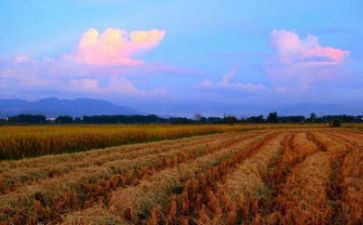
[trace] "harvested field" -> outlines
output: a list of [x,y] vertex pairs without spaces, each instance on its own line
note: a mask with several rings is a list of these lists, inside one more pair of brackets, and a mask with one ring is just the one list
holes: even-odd
[[117,224],[160,225],[164,224],[189,225],[213,224],[218,225],[251,224],[281,225],[300,224],[340,224],[357,225],[363,222],[363,134],[346,129],[300,128],[282,128],[280,129],[264,129],[242,132],[230,132],[148,143],[127,145],[83,152],[39,157],[14,161],[0,161],[0,225],[21,225],[53,224],[74,225],[110,225]]
[[0,126],[0,160],[7,159],[17,159],[52,154],[69,153],[89,150],[91,149],[102,148],[127,144],[169,139],[173,139],[192,136],[226,132],[227,131],[238,131],[255,130],[261,128],[261,126],[239,126],[217,125],[53,125],[38,125],[36,126]]
[[[53,154],[71,153],[122,145],[162,140],[168,140],[186,137],[235,131],[245,131],[276,128],[285,128],[297,126],[293,124],[246,124],[226,125],[222,124],[206,125],[197,124],[181,125],[162,124],[140,125],[124,125],[120,124],[114,125],[76,125],[27,125],[5,126],[0,126],[0,160],[18,159]],[[304,125],[304,127],[320,127],[323,125],[317,124],[312,125]]]

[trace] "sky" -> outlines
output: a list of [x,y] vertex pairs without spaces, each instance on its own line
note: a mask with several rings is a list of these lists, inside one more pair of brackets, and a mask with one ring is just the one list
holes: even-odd
[[102,99],[146,113],[190,116],[197,113],[219,116],[225,114],[243,116],[277,111],[282,114],[337,113],[363,114],[363,84],[363,0],[301,0],[245,0],[241,1],[191,0],[178,1],[156,0],[152,1],[110,0],[0,0],[0,98],[34,100],[42,98],[55,97],[63,99],[88,98]]

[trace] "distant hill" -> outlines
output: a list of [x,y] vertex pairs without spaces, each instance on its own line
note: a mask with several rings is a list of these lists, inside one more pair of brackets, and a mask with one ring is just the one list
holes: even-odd
[[61,115],[69,115],[74,117],[78,116],[89,115],[112,115],[117,114],[130,115],[139,113],[136,110],[126,107],[119,106],[110,102],[102,100],[86,98],[82,98],[71,100],[67,100],[55,98],[46,98],[35,101],[28,101],[16,99],[0,99],[0,117],[4,118],[4,117],[21,114],[40,114],[44,115],[48,117],[55,117]]
[[360,104],[353,105],[351,104],[311,104],[305,103],[307,104],[298,104],[282,107],[272,110],[273,111],[277,111],[279,114],[284,115],[292,115],[296,114],[303,115],[309,115],[309,113],[315,113],[318,115],[335,115],[344,114],[361,115],[362,113],[362,108]]

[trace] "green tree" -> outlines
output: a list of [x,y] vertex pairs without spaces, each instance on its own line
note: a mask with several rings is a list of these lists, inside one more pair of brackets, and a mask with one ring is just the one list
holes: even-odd
[[66,124],[71,123],[73,122],[73,118],[70,116],[60,116],[56,118],[55,122],[61,124]]
[[224,119],[227,124],[232,125],[237,122],[238,122],[238,119],[234,116],[225,116]]
[[312,122],[314,122],[316,120],[317,116],[315,113],[310,113],[309,121]]
[[269,114],[267,118],[267,122],[270,123],[277,123],[278,121],[278,116],[277,112],[273,112],[269,113]]

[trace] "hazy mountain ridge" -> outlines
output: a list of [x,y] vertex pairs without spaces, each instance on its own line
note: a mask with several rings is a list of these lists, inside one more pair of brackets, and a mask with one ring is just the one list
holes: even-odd
[[[29,101],[18,99],[0,99],[0,118],[21,114],[41,114],[50,117],[56,117],[60,115],[67,115],[75,117],[86,115],[126,115],[145,114],[145,112],[161,115],[165,118],[176,116],[186,116],[191,118],[198,112],[205,116],[214,116],[233,115],[239,117],[243,117],[259,115],[266,115],[270,112],[276,111],[280,115],[301,115],[308,116],[313,112],[320,116],[323,115],[336,115],[341,114],[362,115],[361,104],[352,105],[332,104],[315,104],[311,103],[299,104],[295,104],[287,106],[278,106],[274,107],[251,104],[247,109],[242,107],[241,111],[236,112],[236,106],[225,107],[226,111],[221,112],[209,105],[208,106],[199,108],[192,105],[184,105],[179,108],[175,108],[171,107],[169,112],[156,112],[152,109],[146,110],[147,106],[142,109],[122,106],[104,100],[88,98],[66,99],[50,98],[45,98],[34,101]],[[196,112],[186,112],[184,110],[193,108]]]
[[79,116],[88,115],[98,115],[102,114],[106,115],[121,114],[128,115],[137,114],[138,112],[131,108],[120,106],[104,100],[95,99],[87,98],[81,98],[69,100],[68,99],[48,98],[38,100],[34,101],[29,101],[17,99],[0,99],[0,117],[5,117],[20,114],[41,114],[50,117],[55,117],[61,115]]

